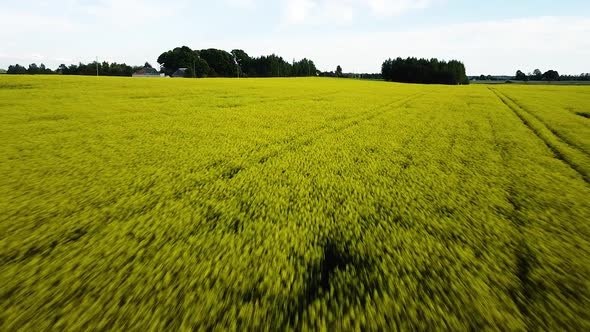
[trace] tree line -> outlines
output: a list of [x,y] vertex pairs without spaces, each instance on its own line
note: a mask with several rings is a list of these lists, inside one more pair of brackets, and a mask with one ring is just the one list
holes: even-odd
[[321,72],[318,75],[322,77],[327,77],[348,78],[360,79],[379,80],[383,79],[381,73],[345,73],[340,65],[338,65],[335,71],[331,71]]
[[[283,57],[273,54],[266,56],[252,57],[242,50],[236,49],[229,52],[213,48],[200,50],[193,50],[186,46],[182,46],[162,53],[158,58],[159,72],[171,75],[181,68],[185,69],[184,73],[185,77],[282,77],[317,76],[319,73],[313,61],[306,58],[296,61],[288,62]],[[130,76],[142,68],[153,68],[147,61],[143,66],[131,66],[124,63],[93,62],[86,64],[82,63],[69,65],[61,64],[57,69],[52,70],[44,65],[30,64],[28,68],[18,64],[9,66],[5,74],[32,74],[92,75],[109,76]]]
[[[184,72],[185,77],[287,77],[310,76],[334,77],[368,79],[382,79],[395,82],[435,84],[469,84],[463,63],[453,60],[447,62],[436,59],[399,58],[384,60],[381,73],[344,73],[340,65],[335,70],[322,72],[317,69],[313,61],[305,58],[299,61],[287,62],[284,58],[274,54],[266,56],[252,57],[242,50],[236,48],[230,52],[216,49],[193,50],[184,45],[162,53],[157,60],[160,65],[160,73],[171,75],[181,68],[187,68]],[[122,63],[110,63],[105,61],[100,63],[96,62],[86,64],[82,63],[68,65],[62,64],[54,71],[43,64],[32,63],[27,68],[18,64],[9,66],[8,70],[0,69],[0,74],[29,74],[96,75],[105,76],[130,76],[134,73],[144,68],[154,68],[147,62],[142,66],[133,66]],[[513,79],[521,81],[590,81],[590,73],[583,73],[579,75],[560,75],[556,70],[549,70],[543,73],[540,69],[536,69],[531,73],[526,74],[519,69]],[[474,78],[482,80],[495,80],[510,79],[510,76],[502,77],[487,75],[482,75]]]
[[130,76],[139,69],[152,66],[147,62],[142,66],[131,66],[124,63],[115,63],[104,62],[100,63],[94,62],[86,64],[82,63],[69,65],[61,64],[55,71],[48,68],[43,64],[38,65],[34,63],[29,65],[28,68],[18,64],[9,66],[6,74],[25,74],[34,75],[43,74],[80,75],[97,75],[97,71],[99,76]]
[[549,70],[543,73],[540,69],[536,69],[531,73],[526,74],[520,70],[517,71],[514,77],[515,80],[522,81],[590,81],[590,73],[583,73],[579,75],[560,75],[557,71],[553,70]]
[[331,71],[329,72],[323,72],[319,73],[320,78],[321,77],[330,77],[345,78],[356,79],[377,80],[381,80],[383,79],[382,74],[378,73],[346,73],[344,72],[340,74],[336,74],[338,73]]
[[18,64],[9,66],[9,67],[6,73],[9,74],[50,74],[54,73],[51,69],[47,68],[44,64],[40,64],[39,66],[35,63],[28,65],[28,68],[25,67]]
[[181,46],[165,52],[160,55],[157,60],[161,67],[162,72],[171,75],[181,68],[185,68],[185,77],[285,77],[308,76],[316,76],[318,71],[313,61],[305,58],[299,61],[288,62],[284,58],[274,54],[266,56],[252,57],[244,51],[240,49],[235,49],[230,52],[213,48],[200,50],[193,50],[187,46]]
[[399,58],[385,60],[382,65],[382,76],[384,80],[389,81],[408,83],[437,84],[470,84],[466,74],[464,63],[456,60],[446,61],[442,61],[435,58],[431,59],[418,58],[410,57],[406,59]]

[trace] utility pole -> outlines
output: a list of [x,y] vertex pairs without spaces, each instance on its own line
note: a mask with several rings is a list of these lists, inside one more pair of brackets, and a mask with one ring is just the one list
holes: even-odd
[[240,76],[240,69],[238,61],[236,55],[232,53],[234,61],[236,65],[237,77],[239,80]]

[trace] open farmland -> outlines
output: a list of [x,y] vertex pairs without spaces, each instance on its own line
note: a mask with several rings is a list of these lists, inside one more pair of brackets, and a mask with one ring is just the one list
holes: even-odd
[[590,330],[590,118],[590,87],[481,85],[473,86],[410,85],[338,79],[237,79],[173,80],[79,77],[0,77],[0,330],[212,330],[563,330]]

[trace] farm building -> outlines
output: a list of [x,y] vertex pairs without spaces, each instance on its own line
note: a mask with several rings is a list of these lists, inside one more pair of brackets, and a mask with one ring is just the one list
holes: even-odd
[[134,77],[165,77],[165,74],[160,74],[156,69],[152,68],[144,67],[146,68],[143,68],[132,75]]
[[184,78],[186,74],[187,68],[180,68],[174,72],[171,76],[174,78]]

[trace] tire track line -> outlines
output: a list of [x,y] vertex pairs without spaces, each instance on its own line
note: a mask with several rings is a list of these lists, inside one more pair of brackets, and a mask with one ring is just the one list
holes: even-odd
[[571,146],[552,133],[543,122],[539,121],[533,116],[524,110],[517,104],[512,105],[511,100],[507,98],[501,93],[494,89],[487,87],[491,92],[495,94],[497,98],[519,118],[525,126],[529,128],[554,154],[556,158],[563,162],[580,175],[586,184],[590,185],[590,171],[586,169],[583,165],[590,167],[590,159],[585,153],[578,156],[571,156],[576,154],[580,154],[579,150]]
[[[419,93],[398,100],[377,106],[358,116],[353,116],[345,119],[341,125],[331,126],[327,122],[321,126],[299,134],[294,135],[290,137],[261,145],[249,152],[246,160],[250,159],[240,171],[257,164],[252,162],[253,158],[259,164],[264,164],[269,160],[289,151],[295,151],[300,147],[310,145],[319,139],[328,135],[342,131],[373,119],[389,111],[392,106],[401,106],[419,97],[423,94]],[[266,148],[272,148],[275,147],[277,148],[272,152],[256,157],[256,153],[262,151]]]
[[564,136],[560,133],[555,130],[546,122],[538,116],[528,110],[523,105],[519,103],[513,98],[504,93],[501,93],[504,97],[520,108],[520,109],[528,114],[533,117],[541,123],[554,135],[562,141],[567,144],[572,148],[577,150],[586,155],[590,158],[590,153],[584,150]]
[[186,196],[195,192],[206,190],[208,184],[216,181],[220,178],[225,181],[230,181],[244,171],[256,167],[263,165],[273,158],[277,158],[286,153],[296,151],[305,146],[311,145],[323,137],[332,134],[337,133],[373,119],[390,111],[392,107],[398,106],[402,106],[424,95],[424,93],[417,93],[407,97],[374,107],[369,111],[359,116],[350,117],[346,119],[346,123],[333,127],[324,124],[319,130],[313,130],[302,133],[289,140],[280,140],[277,149],[269,153],[266,153],[260,156],[252,156],[257,152],[261,151],[262,149],[273,145],[271,143],[260,146],[250,153],[248,157],[243,160],[243,164],[239,166],[233,166],[226,164],[218,169],[217,175],[200,183],[198,187],[186,187],[175,195],[175,200],[182,200]]

